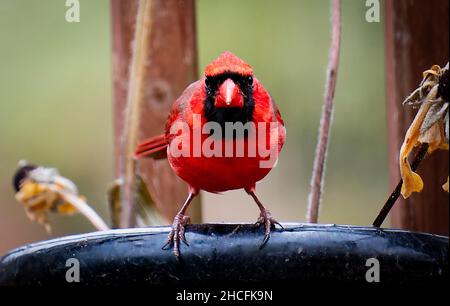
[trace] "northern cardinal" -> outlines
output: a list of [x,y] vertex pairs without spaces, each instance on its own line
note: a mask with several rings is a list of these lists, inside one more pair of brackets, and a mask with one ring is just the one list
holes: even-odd
[[[155,158],[167,157],[171,167],[179,177],[188,183],[189,187],[188,197],[174,219],[172,227],[165,246],[172,245],[175,256],[179,256],[179,248],[181,240],[187,244],[185,237],[185,225],[189,223],[189,218],[185,213],[192,199],[202,190],[215,193],[242,188],[253,198],[261,211],[257,224],[265,226],[265,233],[261,248],[269,240],[272,226],[280,225],[258,199],[255,193],[255,183],[267,175],[273,167],[284,143],[286,132],[282,118],[274,101],[259,81],[254,77],[252,67],[230,52],[224,52],[207,66],[203,77],[187,87],[179,98],[174,102],[166,123],[165,134],[150,138],[139,144],[135,153],[136,158],[149,156]],[[250,127],[242,133],[234,132],[230,135],[226,133],[228,124]],[[225,133],[211,133],[211,129],[202,130],[209,125],[216,128],[225,129]],[[234,149],[232,156],[225,154],[225,148],[229,145]],[[262,154],[262,150],[269,150],[275,157]],[[236,153],[238,147],[243,145],[244,149],[240,154]],[[212,149],[215,154],[208,153],[205,149]],[[186,150],[180,156],[179,148]]]

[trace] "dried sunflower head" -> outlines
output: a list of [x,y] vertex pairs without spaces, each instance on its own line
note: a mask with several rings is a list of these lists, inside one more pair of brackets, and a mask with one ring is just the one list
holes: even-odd
[[[403,183],[401,192],[404,198],[408,197],[414,192],[420,192],[423,188],[423,182],[421,178],[417,173],[413,172],[408,161],[408,157],[413,148],[418,145],[424,143],[428,144],[428,154],[437,149],[441,149],[448,150],[449,136],[449,120],[448,116],[449,100],[448,73],[449,63],[443,68],[437,65],[433,65],[429,70],[424,71],[422,80],[418,88],[407,97],[403,103],[415,107],[420,107],[414,119],[405,136],[400,152],[399,161],[401,174]],[[442,187],[448,192],[448,183]]]
[[70,215],[78,211],[71,203],[64,199],[58,191],[63,191],[75,196],[80,199],[84,200],[84,197],[78,195],[78,190],[73,182],[59,175],[57,169],[51,168],[38,167],[21,161],[13,180],[13,184],[16,192],[15,199],[24,205],[27,216],[32,220],[44,225],[49,233],[51,229],[48,219],[48,214],[52,212],[64,215]]

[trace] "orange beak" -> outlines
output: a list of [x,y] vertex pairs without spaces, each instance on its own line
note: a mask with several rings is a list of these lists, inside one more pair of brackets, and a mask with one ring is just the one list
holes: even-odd
[[240,92],[239,86],[236,85],[231,79],[227,79],[219,86],[215,101],[215,107],[220,108],[225,108],[238,107],[242,108],[244,103],[243,98]]

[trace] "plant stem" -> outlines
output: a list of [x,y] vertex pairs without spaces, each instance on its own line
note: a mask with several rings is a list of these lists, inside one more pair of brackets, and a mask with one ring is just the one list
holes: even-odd
[[[403,182],[401,178],[396,187],[388,198],[375,220],[374,219],[373,226],[376,227],[380,227],[397,200],[400,195]],[[414,172],[416,170],[421,162],[425,158],[428,148],[428,144],[424,142],[421,146],[415,157],[411,166],[411,168]]]
[[341,19],[341,0],[331,0],[331,22],[332,26],[331,33],[331,42],[329,54],[329,60],[327,70],[327,76],[325,89],[324,102],[320,122],[318,141],[316,148],[313,170],[311,181],[311,190],[308,199],[308,207],[307,220],[311,223],[317,223],[319,208],[323,191],[325,168],[329,136],[333,113],[333,101],[336,84],[339,61],[340,45]]
[[52,188],[53,191],[57,193],[66,201],[72,205],[83,215],[92,223],[94,227],[100,231],[109,230],[110,228],[106,224],[102,218],[91,208],[89,204],[82,200],[78,197],[65,191],[60,189]]
[[140,0],[138,5],[131,64],[129,74],[129,80],[127,96],[127,102],[124,125],[123,141],[124,141],[123,152],[121,158],[121,174],[124,183],[121,190],[122,213],[121,222],[121,227],[125,228],[135,226],[135,220],[136,177],[136,163],[133,157],[137,142],[139,126],[139,115],[143,98],[144,78],[147,54],[149,45],[149,40],[151,33],[151,10],[152,0]]

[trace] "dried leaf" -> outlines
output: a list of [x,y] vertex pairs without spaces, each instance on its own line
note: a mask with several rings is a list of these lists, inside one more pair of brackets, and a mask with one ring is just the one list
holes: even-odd
[[137,199],[137,220],[136,224],[141,227],[150,226],[158,226],[168,224],[168,222],[162,215],[156,205],[143,179],[139,176],[137,176],[137,181],[136,179],[138,196]]
[[448,107],[449,102],[444,98],[445,94],[442,94],[442,85],[448,78],[448,63],[442,70],[438,65],[434,65],[423,73],[423,79],[419,87],[408,96],[403,103],[412,106],[420,106],[419,110],[416,115],[411,125],[408,129],[400,151],[399,160],[400,171],[403,181],[401,192],[404,198],[408,197],[414,192],[420,192],[423,188],[423,182],[421,178],[417,173],[413,172],[409,163],[408,157],[414,147],[422,143],[428,143],[428,154],[437,149],[443,149],[448,150]]
[[[136,201],[136,225],[139,227],[155,226],[167,224],[167,222],[158,209],[142,178],[137,174],[136,181],[136,190],[137,194]],[[121,193],[122,181],[120,180],[114,181],[108,189],[107,196],[111,213],[112,222],[113,226],[117,228],[120,227],[121,213],[122,209],[120,191]]]
[[111,222],[112,228],[120,228],[121,212],[122,211],[120,193],[121,180],[116,180],[110,184],[107,189],[107,200],[110,211]]
[[420,128],[420,133],[423,134],[429,129],[436,123],[440,120],[442,121],[447,113],[448,113],[448,104],[441,100],[441,101],[438,102],[433,104],[428,111]]
[[407,132],[403,143],[400,151],[399,160],[400,170],[403,181],[401,192],[404,198],[408,197],[414,192],[420,192],[423,187],[423,181],[417,173],[413,172],[409,163],[408,158],[409,154],[417,144],[420,136],[420,127],[427,112],[430,107],[430,103],[423,103],[420,108],[417,114]]

